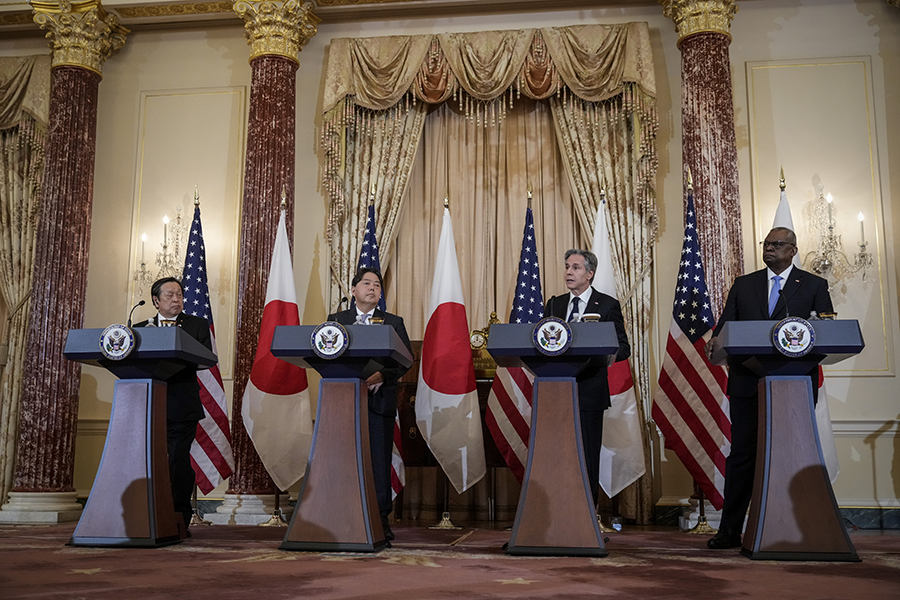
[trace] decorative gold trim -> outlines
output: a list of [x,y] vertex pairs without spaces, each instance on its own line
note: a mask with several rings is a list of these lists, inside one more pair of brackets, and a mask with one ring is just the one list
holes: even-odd
[[30,10],[26,12],[15,12],[3,14],[0,14],[0,27],[4,26],[32,24],[33,22],[33,14]]
[[330,6],[351,6],[366,5],[389,4],[396,4],[406,2],[416,2],[421,0],[317,0],[317,4],[319,7]]
[[223,13],[233,13],[233,1],[223,1],[221,2],[209,2],[189,4],[177,4],[173,3],[158,5],[115,8],[116,12],[124,19],[138,18],[196,15]]
[[735,0],[658,0],[663,6],[663,15],[673,20],[675,28],[679,35],[678,44],[679,48],[684,39],[692,35],[705,32],[712,32],[725,34],[730,38],[730,24],[738,10]]
[[251,48],[250,61],[259,56],[270,55],[284,56],[298,62],[298,54],[302,49],[317,32],[317,25],[321,19],[312,13],[312,5],[309,1],[302,4],[297,0],[279,1],[262,1],[240,0],[234,3],[234,11],[245,21],[245,35]]
[[48,29],[46,36],[50,41],[53,68],[65,65],[72,65],[86,68],[102,75],[102,65],[114,51],[122,47],[130,30],[119,25],[117,17],[105,11],[99,0],[32,0],[31,4],[35,13],[34,22],[42,29]]

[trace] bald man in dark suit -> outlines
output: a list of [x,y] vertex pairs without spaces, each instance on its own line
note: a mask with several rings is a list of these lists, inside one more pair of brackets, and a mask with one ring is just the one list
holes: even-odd
[[[771,230],[762,244],[764,262],[767,268],[736,278],[728,295],[725,306],[706,350],[710,358],[715,339],[726,322],[741,320],[781,320],[789,315],[808,318],[812,312],[821,313],[834,312],[826,280],[792,265],[793,258],[797,253],[796,236],[792,230],[778,227]],[[728,393],[730,405],[731,433],[731,451],[726,461],[723,509],[719,532],[706,543],[710,549],[740,548],[743,524],[751,499],[755,474],[758,426],[758,376],[737,359],[733,361],[729,359]],[[818,388],[818,366],[810,371],[814,399]]]

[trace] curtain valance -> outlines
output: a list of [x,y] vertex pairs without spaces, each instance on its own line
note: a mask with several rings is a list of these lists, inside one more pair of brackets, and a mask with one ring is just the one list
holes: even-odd
[[50,73],[51,63],[49,54],[20,57],[0,57],[0,130],[16,126],[21,122],[24,115],[30,115],[40,127],[45,128],[49,125],[50,85]]
[[537,99],[545,98],[565,88],[582,100],[596,102],[621,93],[625,84],[634,82],[648,96],[655,97],[656,91],[648,25],[644,22],[607,25],[596,24],[551,28],[368,38],[344,38],[332,40],[323,103],[324,111],[329,112],[344,98],[350,97],[355,105],[374,110],[383,110],[395,105],[409,92],[426,103],[441,103],[461,90],[478,101],[493,101],[509,90]]

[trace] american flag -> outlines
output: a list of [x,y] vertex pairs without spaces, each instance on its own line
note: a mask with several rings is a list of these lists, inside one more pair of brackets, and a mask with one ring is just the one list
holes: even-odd
[[726,395],[727,377],[724,367],[712,366],[703,350],[715,324],[708,295],[696,227],[693,193],[689,187],[682,254],[676,287],[672,321],[651,415],[665,437],[665,446],[676,454],[715,508],[720,510],[723,506],[725,461],[730,451],[730,436],[729,403]]
[[[234,464],[225,393],[219,368],[216,364],[211,369],[198,371],[201,398],[205,411],[205,417],[199,422],[195,439],[192,445],[190,454],[198,488],[205,494],[211,492],[221,481],[233,474]],[[208,286],[205,254],[199,204],[195,210],[187,247],[182,277],[184,292],[184,311],[188,314],[204,318],[209,322],[213,352],[217,353],[215,333]]]
[[[498,367],[489,395],[486,414],[486,423],[498,448],[514,476],[521,482],[523,478],[529,442],[534,376],[524,369]],[[514,300],[509,319],[509,323],[535,323],[543,318],[543,303],[532,210],[527,208]]]
[[[365,267],[374,268],[381,272],[375,228],[375,206],[370,203],[368,209],[366,230],[357,265],[357,270]],[[392,499],[396,497],[405,485],[405,469],[402,456],[402,439],[399,421],[399,416],[395,416],[395,426],[393,438],[391,473]],[[383,288],[381,294],[377,308],[382,311],[387,310]],[[355,305],[355,299],[351,299],[351,310]]]
[[[378,247],[375,229],[375,205],[370,203],[368,207],[366,230],[357,265],[357,271],[361,268],[367,267],[376,269],[381,272]],[[386,311],[386,305],[384,291],[382,288],[381,296],[377,308],[382,311]],[[355,299],[351,298],[350,308],[355,307]]]

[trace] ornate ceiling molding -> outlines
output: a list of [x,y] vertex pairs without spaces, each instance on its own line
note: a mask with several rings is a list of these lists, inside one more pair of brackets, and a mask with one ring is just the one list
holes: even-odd
[[183,4],[171,3],[159,5],[125,6],[115,9],[122,19],[185,17],[195,15],[212,15],[219,14],[232,16],[234,1],[222,1],[220,2],[207,2]]

